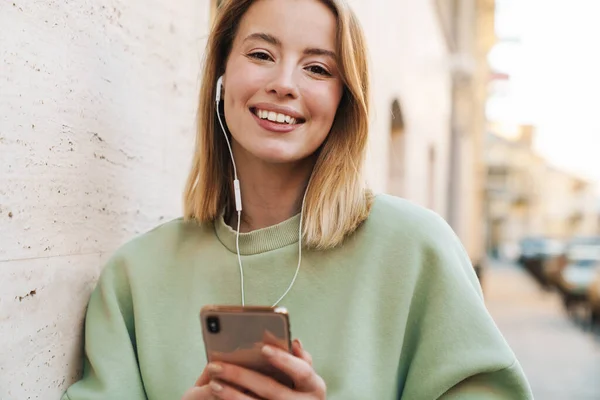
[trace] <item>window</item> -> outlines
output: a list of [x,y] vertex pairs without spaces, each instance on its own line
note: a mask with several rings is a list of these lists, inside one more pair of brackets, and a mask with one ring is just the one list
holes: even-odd
[[401,196],[405,195],[404,191],[406,155],[405,142],[406,142],[404,128],[404,119],[400,104],[398,100],[394,100],[391,107],[391,121],[389,155],[388,193],[397,196]]

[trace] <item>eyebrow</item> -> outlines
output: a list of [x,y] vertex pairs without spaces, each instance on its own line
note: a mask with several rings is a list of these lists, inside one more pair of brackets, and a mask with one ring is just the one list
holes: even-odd
[[[263,33],[252,33],[245,38],[244,42],[251,40],[260,40],[268,43],[278,47],[282,47],[282,42],[277,38],[271,34]],[[307,55],[326,56],[332,58],[333,60],[337,60],[337,56],[335,52],[329,50],[318,48],[306,48],[303,53]]]

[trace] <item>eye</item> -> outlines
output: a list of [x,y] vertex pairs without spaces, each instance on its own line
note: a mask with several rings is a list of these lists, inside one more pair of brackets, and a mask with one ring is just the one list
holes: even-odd
[[305,69],[314,74],[325,76],[331,76],[331,73],[321,66],[317,65],[308,66],[308,67]]
[[272,58],[268,53],[260,51],[256,51],[258,52],[255,52],[248,54],[248,57],[251,58],[258,60],[264,61],[268,61],[272,60]]

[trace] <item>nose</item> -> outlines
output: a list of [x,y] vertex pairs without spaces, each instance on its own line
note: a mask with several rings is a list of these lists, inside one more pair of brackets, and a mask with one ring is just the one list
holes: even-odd
[[298,97],[299,93],[298,86],[295,80],[294,72],[294,68],[283,66],[274,69],[272,77],[266,87],[266,91],[276,95],[281,98],[290,98],[294,99]]

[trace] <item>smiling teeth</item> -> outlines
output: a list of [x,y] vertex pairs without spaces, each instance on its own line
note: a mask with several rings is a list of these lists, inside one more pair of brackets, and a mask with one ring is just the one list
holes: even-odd
[[270,121],[274,122],[292,124],[290,125],[296,124],[296,119],[288,115],[287,115],[270,111],[256,109],[256,114],[259,118],[263,119],[267,119]]

